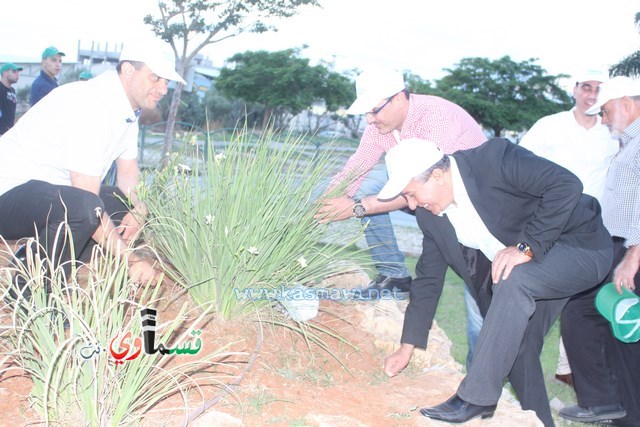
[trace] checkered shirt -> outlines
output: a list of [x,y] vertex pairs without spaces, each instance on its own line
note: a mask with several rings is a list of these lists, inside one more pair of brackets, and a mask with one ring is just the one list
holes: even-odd
[[[400,140],[415,138],[433,141],[446,154],[450,154],[456,151],[473,148],[480,145],[487,140],[482,130],[476,121],[462,108],[456,104],[437,96],[410,94],[409,108],[400,133]],[[334,177],[331,186],[336,185],[346,179],[354,179],[345,192],[351,198],[357,191],[361,184],[364,177],[376,164],[384,154],[397,144],[395,137],[392,132],[382,135],[374,125],[368,125],[364,132],[357,150],[350,158],[341,172]]]
[[608,172],[602,202],[602,215],[604,224],[612,236],[625,238],[625,247],[634,246],[640,244],[640,117],[626,128],[620,137],[621,149],[613,159]]

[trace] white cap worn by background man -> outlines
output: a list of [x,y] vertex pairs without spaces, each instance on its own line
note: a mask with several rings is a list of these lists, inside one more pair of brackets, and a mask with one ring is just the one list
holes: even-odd
[[357,98],[347,111],[348,114],[354,115],[367,113],[373,109],[382,99],[390,97],[405,89],[404,79],[402,73],[393,69],[377,68],[363,71],[356,79],[356,90]]

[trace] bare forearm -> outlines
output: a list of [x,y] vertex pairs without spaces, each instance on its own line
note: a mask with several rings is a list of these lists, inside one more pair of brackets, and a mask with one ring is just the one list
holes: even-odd
[[133,206],[133,210],[142,215],[142,216],[146,215],[146,208],[139,200],[137,196],[137,189],[140,179],[140,171],[136,159],[116,159],[117,169],[117,186],[127,197]]
[[378,200],[376,195],[370,195],[365,197],[360,201],[366,210],[366,214],[369,215],[385,213],[401,209],[407,207],[406,200],[402,197],[397,197],[389,201],[382,201]]
[[103,213],[101,219],[101,223],[92,236],[92,239],[99,244],[110,253],[119,257],[125,252],[126,248],[126,243],[125,243],[116,229],[115,226],[106,213]]
[[127,197],[133,206],[133,209],[140,210],[144,212],[144,208],[142,204],[138,198],[136,189],[139,183],[138,175],[129,174],[122,176],[118,176],[117,186]]

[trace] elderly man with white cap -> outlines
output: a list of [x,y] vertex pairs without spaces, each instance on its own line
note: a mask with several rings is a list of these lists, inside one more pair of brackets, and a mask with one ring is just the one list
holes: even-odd
[[[563,408],[559,415],[569,420],[579,422],[597,422],[611,419],[616,426],[640,426],[640,342],[625,343],[615,338],[609,322],[597,312],[594,301],[602,285],[571,299],[562,314],[563,337],[572,372],[578,405]],[[602,121],[619,141],[620,149],[612,161],[608,171],[601,204],[603,221],[613,239],[614,258],[610,273],[602,284],[613,282],[620,293],[623,287],[640,294],[640,81],[620,76],[601,83],[597,101],[586,113],[591,114],[601,113]]]
[[539,358],[545,335],[571,296],[593,287],[603,279],[611,262],[611,239],[603,225],[597,200],[582,193],[582,185],[577,177],[566,169],[504,139],[495,138],[476,148],[445,156],[434,144],[418,140],[403,141],[389,151],[386,158],[389,180],[377,197],[384,200],[401,195],[416,212],[417,221],[424,235],[423,246],[405,315],[400,348],[385,359],[384,370],[391,377],[407,366],[415,347],[426,348],[429,331],[443,286],[446,271],[450,267],[473,287],[483,284],[468,277],[470,265],[464,256],[463,247],[480,249],[491,262],[492,300],[484,321],[468,373],[454,396],[442,404],[420,410],[422,414],[433,419],[455,423],[465,422],[476,417],[489,418],[493,415],[507,376],[515,389],[523,409],[533,410],[547,427],[553,423]]
[[[70,83],[56,88],[28,111],[17,124],[0,138],[0,235],[6,239],[37,238],[54,265],[69,269],[69,259],[77,259],[94,241],[116,256],[126,257],[130,267],[129,273],[134,281],[147,281],[157,273],[150,262],[127,252],[127,243],[136,235],[146,210],[138,199],[135,191],[139,181],[139,169],[137,161],[138,118],[142,109],[153,109],[166,93],[169,79],[185,83],[175,70],[175,58],[166,43],[125,44],[115,71],[108,71],[89,81]],[[115,160],[117,167],[117,187],[105,187],[100,184]],[[27,281],[19,276],[13,276],[16,287],[23,288]],[[24,259],[24,248],[18,251],[17,258]],[[28,288],[19,290],[29,295]]]

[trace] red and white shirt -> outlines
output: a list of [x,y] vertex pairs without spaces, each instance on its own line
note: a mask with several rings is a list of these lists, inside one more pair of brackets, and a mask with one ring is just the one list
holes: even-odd
[[[409,101],[409,108],[399,136],[400,141],[405,139],[416,138],[433,141],[446,154],[450,154],[456,151],[473,148],[482,144],[487,139],[478,123],[462,108],[457,104],[436,96],[411,94]],[[336,185],[348,177],[357,177],[347,188],[346,193],[351,198],[357,191],[360,186],[365,175],[373,168],[383,155],[398,143],[393,132],[382,135],[374,125],[368,125],[365,129],[357,150],[350,158],[341,172],[333,178],[331,186]]]

